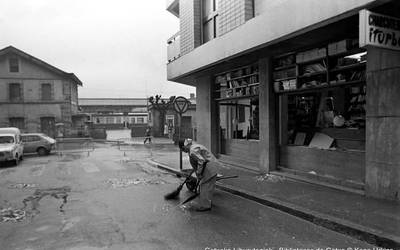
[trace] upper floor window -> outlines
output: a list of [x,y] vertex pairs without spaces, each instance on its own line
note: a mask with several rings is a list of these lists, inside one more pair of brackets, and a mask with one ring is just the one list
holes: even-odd
[[217,17],[218,16],[217,9],[217,0],[203,0],[202,3],[202,35],[203,43],[205,43],[217,37]]
[[44,83],[42,84],[41,85],[41,99],[44,100],[50,100],[54,99],[52,97],[52,85],[49,83]]
[[10,83],[9,86],[9,100],[12,101],[18,101],[22,100],[22,88],[20,83]]
[[9,72],[10,72],[14,73],[19,72],[19,62],[17,57],[13,57],[9,58]]

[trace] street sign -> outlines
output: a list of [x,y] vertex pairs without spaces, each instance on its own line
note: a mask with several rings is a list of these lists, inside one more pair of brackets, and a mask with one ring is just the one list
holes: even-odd
[[190,103],[185,97],[180,96],[175,98],[173,105],[174,108],[177,113],[182,114],[186,112]]

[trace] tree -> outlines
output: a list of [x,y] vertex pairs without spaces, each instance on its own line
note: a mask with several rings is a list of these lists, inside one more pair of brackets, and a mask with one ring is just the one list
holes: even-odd
[[160,131],[159,137],[163,135],[165,119],[166,113],[168,109],[173,103],[175,99],[175,96],[171,96],[168,100],[162,99],[162,96],[160,95],[155,95],[155,97],[151,96],[148,100],[150,104],[151,102],[152,107],[160,113],[159,118],[158,131]]

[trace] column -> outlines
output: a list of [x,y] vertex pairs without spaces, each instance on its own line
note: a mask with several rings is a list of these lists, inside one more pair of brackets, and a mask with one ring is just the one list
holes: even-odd
[[399,179],[400,175],[400,52],[384,49],[368,47],[367,72],[367,110],[366,133],[366,194],[369,196],[393,200],[400,200],[400,183]]

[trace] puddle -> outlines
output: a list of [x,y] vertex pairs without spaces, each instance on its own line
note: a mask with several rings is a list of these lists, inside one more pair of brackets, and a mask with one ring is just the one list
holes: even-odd
[[264,174],[266,175],[257,176],[255,179],[260,182],[263,181],[271,182],[275,183],[283,181],[285,181],[285,178],[280,176],[272,175],[268,174]]
[[24,210],[18,209],[14,209],[10,207],[9,208],[1,209],[0,212],[0,220],[3,222],[10,222],[8,221],[14,222],[18,222],[22,221],[25,217],[26,216],[26,212]]
[[40,165],[36,166],[30,169],[31,174],[34,176],[41,176],[44,170],[46,165]]
[[37,186],[36,184],[24,183],[15,183],[17,184],[12,184],[8,185],[8,188],[11,189],[25,189],[36,188]]
[[62,157],[57,161],[62,162],[68,162],[76,160],[82,158],[82,157],[81,153],[71,154],[69,154],[63,153]]
[[64,212],[63,206],[67,203],[67,200],[68,194],[71,190],[71,188],[67,186],[58,188],[40,189],[36,189],[36,190],[33,195],[28,197],[23,200],[24,207],[22,208],[24,209],[28,206],[29,202],[31,205],[32,213],[35,214],[41,213],[38,209],[39,205],[41,199],[46,196],[50,196],[57,199],[61,199],[62,203],[59,208],[59,212]]
[[130,179],[132,178],[113,178],[106,180],[106,184],[110,185],[114,188],[125,188],[134,185],[150,185],[167,184],[167,182],[161,179],[153,179],[149,180],[142,178]]

